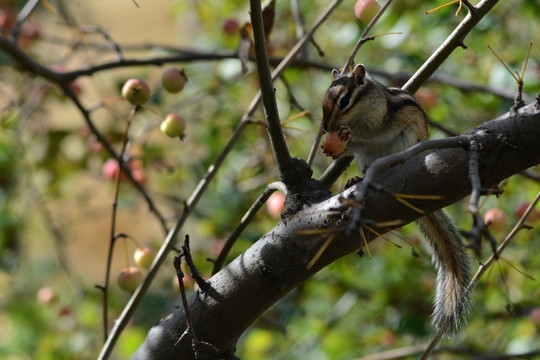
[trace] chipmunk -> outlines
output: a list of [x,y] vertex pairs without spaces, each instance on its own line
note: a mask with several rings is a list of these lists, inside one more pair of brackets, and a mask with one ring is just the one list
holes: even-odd
[[[337,133],[341,141],[340,150],[333,150],[323,145],[326,153],[337,157],[344,154],[354,155],[361,172],[374,161],[380,157],[403,151],[419,142],[428,138],[426,116],[423,110],[411,94],[400,89],[386,87],[369,77],[364,66],[359,64],[349,73],[341,74],[335,69],[332,73],[332,82],[323,99],[323,128],[330,135]],[[449,320],[453,331],[457,330],[467,311],[468,305],[468,292],[466,288],[471,277],[469,256],[466,252],[460,234],[453,221],[442,209],[416,220],[416,224],[431,249],[433,262],[437,270],[437,283],[434,304],[433,322],[438,329]]]

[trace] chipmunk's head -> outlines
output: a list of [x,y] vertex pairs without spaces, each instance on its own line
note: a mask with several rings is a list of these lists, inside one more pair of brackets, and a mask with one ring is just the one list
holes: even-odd
[[338,129],[342,125],[348,125],[356,111],[354,110],[357,104],[362,100],[362,96],[368,83],[366,69],[362,64],[357,64],[351,72],[342,74],[337,70],[334,69],[331,74],[332,82],[324,97],[322,104],[323,112],[323,127],[326,132],[331,132]]

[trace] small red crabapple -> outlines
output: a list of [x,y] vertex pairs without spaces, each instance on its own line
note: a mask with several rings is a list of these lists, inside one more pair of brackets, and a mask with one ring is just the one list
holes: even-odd
[[[72,81],[67,84],[73,93],[77,96],[81,94],[83,90],[79,83],[75,80],[73,81]],[[61,73],[65,72],[66,69],[61,65],[55,64],[57,65],[52,65],[51,69],[57,73]]]
[[167,115],[160,125],[160,129],[162,133],[172,138],[178,137],[182,140],[185,135],[184,133],[185,127],[185,120],[181,116],[177,114],[172,113]]
[[438,97],[436,93],[432,90],[428,88],[420,88],[414,95],[415,98],[422,107],[426,109],[430,109],[436,106],[438,102]]
[[280,192],[276,191],[269,197],[266,204],[267,204],[267,210],[270,216],[276,218],[280,217],[281,213],[285,210],[284,202],[285,204],[285,199],[284,195]]
[[330,156],[335,159],[341,155],[345,150],[347,146],[347,142],[342,140],[339,134],[339,130],[331,132],[327,135],[325,140],[321,146],[325,155]]
[[131,172],[135,181],[141,185],[143,185],[145,184],[147,179],[146,173],[143,168],[138,168],[131,171]]
[[0,32],[3,33],[7,34],[12,29],[16,22],[16,15],[11,9],[7,8],[0,8]]
[[218,256],[221,252],[226,242],[226,240],[222,239],[214,239],[216,240],[212,241],[210,248],[212,254],[216,256]]
[[72,314],[73,313],[73,309],[69,306],[62,306],[58,311],[58,315],[61,316],[68,316]]
[[95,153],[97,153],[103,149],[103,147],[102,143],[98,141],[96,136],[93,134],[89,136],[87,140],[87,146],[90,152]]
[[71,90],[76,96],[80,95],[83,91],[82,87],[80,86],[78,82],[74,81],[73,81],[69,83],[68,86]]
[[179,69],[175,68],[168,68],[163,72],[161,80],[163,88],[170,93],[177,93],[181,91],[184,87],[187,79],[183,71]]
[[232,36],[238,34],[239,26],[237,19],[229,18],[223,22],[223,32],[228,35]]
[[36,39],[40,37],[41,33],[41,27],[38,21],[34,18],[30,18],[23,23],[20,29],[20,32],[17,44],[23,49],[25,49],[34,43]]
[[128,79],[125,83],[122,89],[122,96],[132,104],[139,106],[144,105],[149,99],[151,95],[151,91],[149,86],[147,82],[141,79]]
[[[530,204],[531,203],[526,202],[522,202],[518,207],[516,211],[516,217],[521,218],[525,213]],[[528,220],[534,222],[540,219],[540,212],[534,208],[531,212],[528,218]]]
[[375,16],[381,7],[375,0],[358,0],[355,5],[354,10],[356,17],[363,23],[368,24]]
[[536,327],[540,329],[540,307],[535,307],[537,308],[532,309],[528,316],[531,321],[536,325]]
[[[147,179],[145,171],[143,167],[140,159],[131,159],[129,162],[129,167],[134,180],[138,182],[139,184],[144,185]],[[109,159],[103,164],[102,169],[102,174],[105,179],[116,181],[118,174],[120,170],[120,165],[116,159]],[[128,180],[128,177],[125,171],[122,171],[120,179],[122,181]]]
[[[129,161],[129,167],[132,175],[135,181],[137,181],[139,184],[144,185],[147,179],[145,170],[144,170],[141,159],[137,158],[134,158]],[[128,179],[124,172],[122,173],[123,175],[122,180]]]
[[117,283],[119,287],[123,290],[127,292],[131,292],[135,291],[142,281],[143,277],[141,272],[138,268],[129,266],[122,269],[117,278]]
[[38,290],[37,295],[36,297],[38,302],[44,304],[48,305],[54,303],[57,299],[58,298],[56,293],[52,288],[48,287],[43,287]]
[[504,228],[506,224],[506,216],[504,212],[500,209],[498,208],[492,208],[487,211],[484,216],[484,221],[488,228],[494,230],[499,230]]
[[142,268],[147,269],[149,269],[157,253],[156,250],[150,247],[138,247],[135,252],[134,255],[134,259],[136,264]]
[[109,180],[116,180],[120,167],[118,161],[115,159],[108,159],[104,164],[102,168],[102,173],[103,177]]

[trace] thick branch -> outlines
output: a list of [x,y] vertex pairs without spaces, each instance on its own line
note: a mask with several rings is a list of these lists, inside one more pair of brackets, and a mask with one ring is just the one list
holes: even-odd
[[[99,360],[108,358],[120,334],[135,311],[154,278],[158,270],[163,263],[168,253],[174,246],[176,237],[187,219],[197,204],[208,185],[215,175],[247,125],[250,121],[251,117],[259,105],[261,98],[261,93],[259,90],[250,104],[239,125],[218,158],[208,170],[188,200],[184,209],[178,218],[174,226],[169,232],[160,249],[147,275],[139,287],[132,295],[114,326],[98,358]],[[304,47],[308,40],[342,0],[334,0],[324,11],[308,32],[290,51],[287,55],[272,73],[272,79],[274,80],[281,75],[284,70],[300,50]]]
[[[197,292],[188,300],[194,328],[200,340],[210,343],[224,354],[232,352],[239,337],[256,318],[278,300],[299,284],[330,263],[358,249],[361,245],[360,235],[346,236],[340,234],[339,241],[333,241],[311,269],[306,269],[306,265],[333,229],[347,224],[347,214],[336,214],[336,209],[341,208],[340,197],[356,190],[352,188],[345,194],[338,195],[317,204],[305,207],[300,213],[281,222],[277,226],[243,254],[209,280],[211,287],[206,293]],[[540,104],[536,103],[520,109],[518,114],[506,114],[477,128],[471,132],[481,145],[479,156],[480,177],[484,186],[491,186],[540,162],[540,129],[537,125],[540,120]],[[398,193],[442,195],[440,200],[418,200],[414,205],[428,212],[441,208],[469,195],[471,188],[468,176],[467,155],[462,148],[436,150],[416,157],[382,172],[375,180],[387,189]],[[176,343],[186,328],[185,320],[181,308],[169,318],[158,323],[150,331],[146,340],[133,357],[134,359],[192,358],[192,349],[188,339]],[[385,194],[368,191],[364,216],[376,222],[382,222],[399,219],[407,223],[421,216],[410,208],[401,205]],[[317,229],[328,229],[328,233],[313,235]],[[387,232],[390,228],[380,229]]]

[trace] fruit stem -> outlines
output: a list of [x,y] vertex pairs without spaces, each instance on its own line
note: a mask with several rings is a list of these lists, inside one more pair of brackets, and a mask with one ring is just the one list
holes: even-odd
[[102,318],[103,316],[104,341],[106,341],[108,337],[108,293],[112,260],[115,242],[117,238],[116,234],[116,218],[118,197],[119,195],[120,181],[123,169],[121,165],[126,151],[128,139],[128,130],[137,110],[137,106],[133,106],[128,118],[123,137],[122,149],[117,160],[119,164],[119,169],[116,180],[114,198],[112,206],[110,240],[106,266],[105,285],[101,287],[99,287],[103,295],[102,303],[103,311]]

